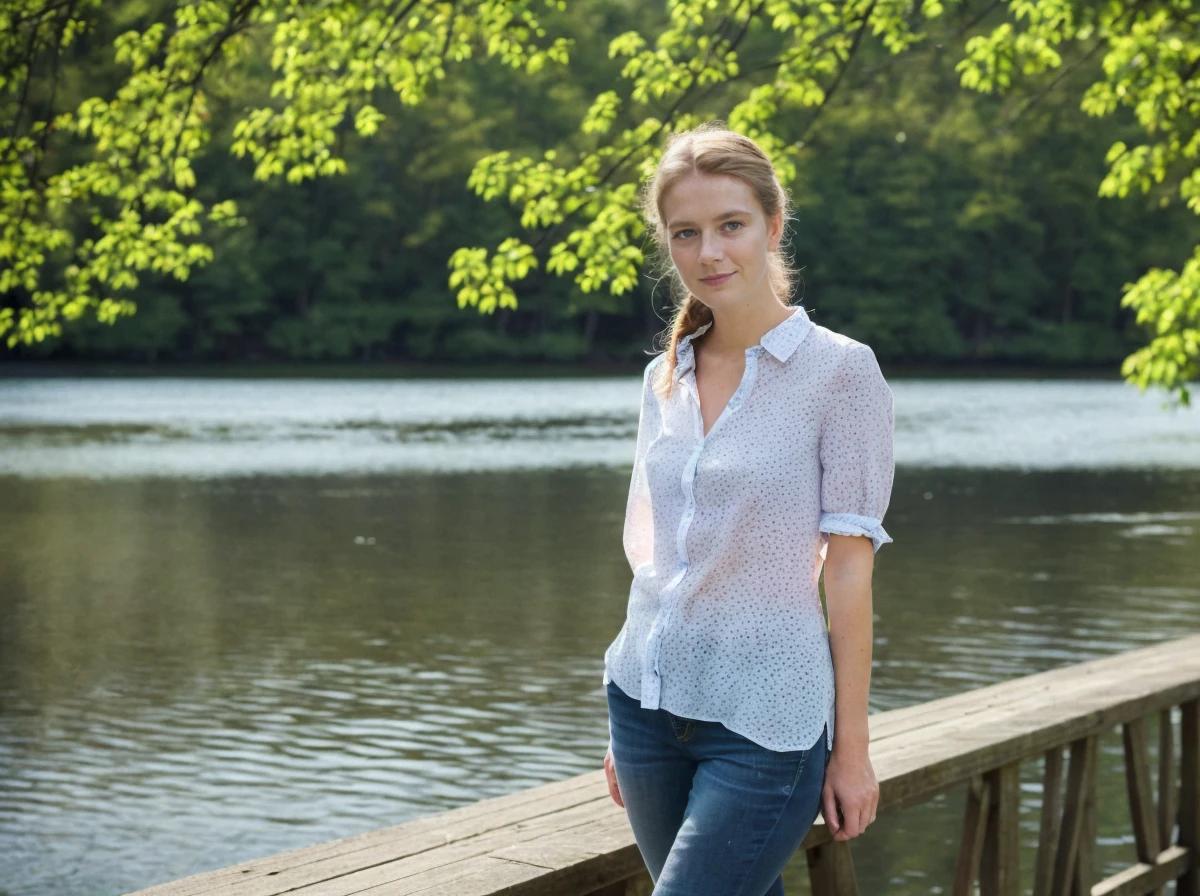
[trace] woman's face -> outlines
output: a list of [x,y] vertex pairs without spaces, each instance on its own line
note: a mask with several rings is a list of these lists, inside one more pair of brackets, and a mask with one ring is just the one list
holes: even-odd
[[731,175],[691,173],[673,185],[662,198],[663,217],[672,260],[687,290],[713,309],[773,299],[768,273],[768,253],[777,249],[782,229],[781,214],[768,219],[749,184]]

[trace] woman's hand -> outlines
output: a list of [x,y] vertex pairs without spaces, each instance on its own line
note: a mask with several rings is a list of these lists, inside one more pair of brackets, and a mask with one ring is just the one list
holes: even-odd
[[845,841],[858,836],[875,820],[879,797],[879,787],[866,750],[839,753],[836,743],[826,773],[822,795],[822,815],[835,840]]
[[615,766],[610,746],[604,758],[604,766],[610,795],[616,804],[623,808],[624,804],[620,793],[615,770]]

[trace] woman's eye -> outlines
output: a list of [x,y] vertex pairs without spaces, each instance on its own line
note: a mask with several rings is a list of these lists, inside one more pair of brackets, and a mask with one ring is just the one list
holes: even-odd
[[[695,233],[694,228],[683,228],[672,233],[672,238],[679,239],[684,239],[691,238]],[[739,221],[725,221],[722,226],[726,228],[730,231],[738,230],[744,228],[744,223]]]

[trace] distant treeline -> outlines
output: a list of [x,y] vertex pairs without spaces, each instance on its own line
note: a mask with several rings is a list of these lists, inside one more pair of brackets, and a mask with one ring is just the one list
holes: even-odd
[[[62,341],[8,352],[10,358],[150,361],[343,360],[352,361],[635,361],[661,326],[671,299],[667,283],[648,270],[633,295],[582,294],[567,280],[537,272],[519,285],[520,308],[489,315],[459,309],[447,281],[447,259],[461,245],[494,245],[497,233],[513,231],[512,210],[472,195],[465,182],[475,159],[502,148],[524,153],[569,140],[591,98],[612,84],[620,65],[607,56],[608,40],[629,29],[653,29],[646,3],[575,0],[555,25],[578,38],[566,80],[558,69],[530,77],[489,61],[458,69],[416,110],[382,99],[380,133],[367,141],[345,128],[349,173],[294,185],[253,181],[250,163],[229,154],[230,127],[215,126],[220,135],[196,172],[200,191],[211,199],[236,198],[246,225],[216,235],[216,260],[184,281],[146,278],[134,296],[139,312],[110,326],[81,321],[68,327]],[[1138,135],[1133,121],[1087,118],[1070,83],[1094,75],[1095,60],[1087,60],[1046,94],[992,98],[961,90],[952,67],[964,38],[947,19],[946,34],[905,55],[866,52],[821,116],[795,185],[790,250],[803,279],[796,297],[819,322],[871,343],[881,359],[899,362],[985,360],[1053,365],[1114,363],[1143,342],[1129,312],[1119,308],[1121,287],[1152,266],[1173,266],[1188,253],[1194,217],[1181,207],[1156,209],[1153,197],[1097,198],[1110,143]],[[122,76],[108,49],[116,32],[168,13],[174,3],[106,3],[107,27],[80,44],[62,88],[82,98],[110,90]],[[211,107],[232,122],[236,108],[266,93],[266,62],[258,80],[220,84]]]

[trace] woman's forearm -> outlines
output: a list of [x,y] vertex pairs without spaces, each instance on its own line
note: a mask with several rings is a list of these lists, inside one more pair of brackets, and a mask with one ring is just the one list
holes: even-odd
[[873,569],[873,549],[870,539],[854,536],[831,535],[823,574],[830,629],[830,644],[835,674],[836,705],[834,741],[834,752],[866,752],[869,744],[868,710],[873,641],[872,575]]

